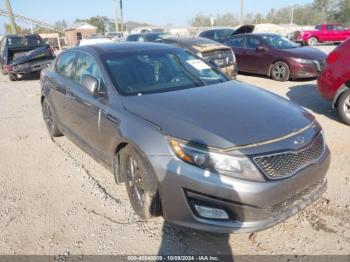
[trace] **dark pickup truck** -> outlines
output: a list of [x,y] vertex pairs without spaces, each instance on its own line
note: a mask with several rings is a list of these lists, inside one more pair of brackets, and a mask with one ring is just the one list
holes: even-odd
[[39,35],[35,34],[28,35],[8,35],[4,37],[1,41],[0,50],[0,56],[1,70],[3,74],[8,75],[11,81],[15,81],[18,79],[18,75],[23,75],[39,71],[49,65],[55,57],[53,52],[49,45],[44,42]]

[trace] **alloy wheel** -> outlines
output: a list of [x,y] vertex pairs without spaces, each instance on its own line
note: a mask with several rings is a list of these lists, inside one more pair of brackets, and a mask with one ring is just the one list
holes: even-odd
[[144,203],[144,194],[143,183],[141,174],[142,170],[139,167],[136,160],[131,156],[129,156],[127,161],[126,172],[128,183],[130,188],[132,192],[132,196],[139,207],[143,207]]
[[345,115],[349,120],[350,118],[350,95],[348,95],[345,100],[343,106],[343,110]]
[[280,80],[285,78],[287,73],[287,69],[283,64],[277,63],[273,68],[272,72],[273,76],[274,79],[276,80]]

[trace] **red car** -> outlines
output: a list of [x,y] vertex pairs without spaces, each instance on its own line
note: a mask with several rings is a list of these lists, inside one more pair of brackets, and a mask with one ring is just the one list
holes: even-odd
[[344,41],[350,37],[350,30],[346,28],[341,24],[323,24],[321,25],[317,25],[314,30],[297,31],[294,35],[294,41],[298,42],[299,43],[307,45],[312,46],[316,45],[317,43],[326,42],[340,42]]
[[302,47],[279,35],[267,33],[247,33],[243,34],[235,34],[223,43],[232,48],[236,56],[239,72],[243,72],[259,74],[270,76],[277,81],[286,81],[290,79],[316,78],[322,70],[327,56],[325,53],[315,48],[309,47]]
[[326,64],[324,70],[320,76],[318,80],[318,87],[320,92],[325,99],[332,101],[333,108],[337,108],[340,117],[342,121],[348,125],[350,125],[350,39],[337,47],[334,51],[330,53],[326,60]]

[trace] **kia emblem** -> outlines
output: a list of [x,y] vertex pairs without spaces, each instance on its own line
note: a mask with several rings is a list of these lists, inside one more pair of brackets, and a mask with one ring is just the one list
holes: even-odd
[[301,145],[305,143],[305,137],[300,136],[298,137],[297,138],[294,142],[295,145]]

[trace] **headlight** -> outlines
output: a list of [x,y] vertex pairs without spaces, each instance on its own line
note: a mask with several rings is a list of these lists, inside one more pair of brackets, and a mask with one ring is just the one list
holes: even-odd
[[170,139],[170,145],[172,149],[178,158],[190,164],[206,170],[237,178],[248,180],[260,181],[264,181],[263,177],[257,169],[253,164],[246,156],[242,155],[232,156],[220,153],[212,152],[204,148],[196,147],[184,143],[174,139]]
[[316,62],[313,60],[304,59],[298,58],[290,58],[293,60],[298,63],[305,64],[313,64]]
[[195,54],[197,55],[197,56],[201,58],[203,58],[203,57],[202,53],[199,52]]

